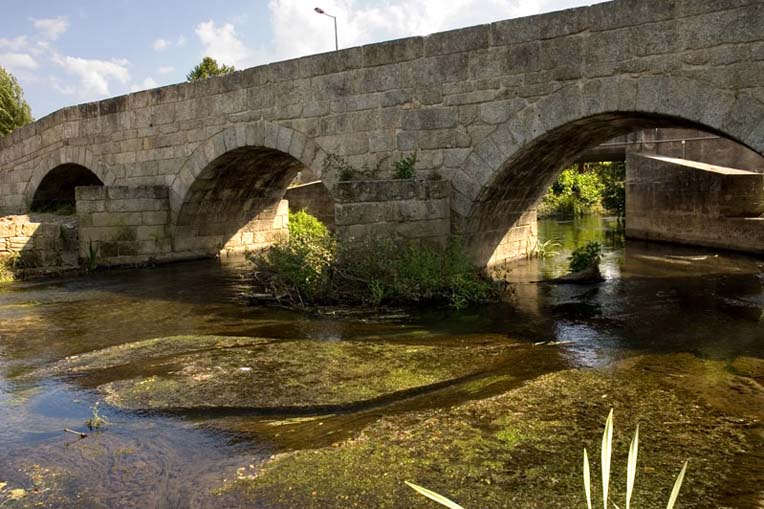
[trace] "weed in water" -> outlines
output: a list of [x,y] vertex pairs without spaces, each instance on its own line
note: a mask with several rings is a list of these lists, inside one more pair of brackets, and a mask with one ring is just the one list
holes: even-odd
[[91,418],[86,423],[89,429],[93,431],[100,429],[101,427],[109,424],[107,419],[100,415],[99,410],[99,402],[97,401],[91,408],[92,414]]
[[528,254],[527,258],[536,257],[543,259],[554,257],[559,253],[559,249],[563,246],[557,239],[551,239],[543,242],[536,242],[535,248]]
[[590,241],[585,245],[574,250],[569,258],[569,268],[572,273],[580,272],[589,269],[599,268],[598,267],[601,260],[602,246],[599,242],[594,241]]
[[93,241],[91,239],[88,244],[88,252],[86,257],[84,261],[86,270],[91,271],[95,270],[98,266],[98,247],[94,245]]
[[[611,409],[606,422],[602,438],[601,457],[602,499],[604,509],[608,509],[610,472],[611,467],[613,429],[613,410]],[[625,508],[630,509],[632,497],[636,479],[639,442],[639,428],[638,426],[630,445],[627,463],[627,482],[625,500]],[[427,489],[407,481],[404,481],[407,485],[422,495],[450,509],[465,509],[459,505],[445,497]],[[588,509],[592,509],[592,488],[590,467],[587,450],[583,451],[583,480],[586,499]],[[682,485],[687,466],[686,460],[676,479],[667,504],[667,509],[673,509]],[[619,507],[613,503],[613,507]]]

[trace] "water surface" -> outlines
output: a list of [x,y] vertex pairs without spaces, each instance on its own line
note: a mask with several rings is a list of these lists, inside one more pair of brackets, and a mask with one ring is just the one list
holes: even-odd
[[[614,219],[591,217],[568,222],[541,221],[540,240],[557,239],[563,244],[556,256],[519,262],[509,275],[513,290],[503,303],[455,312],[448,309],[414,309],[367,313],[342,312],[313,316],[275,307],[263,308],[246,306],[246,262],[237,259],[191,262],[150,269],[105,272],[78,279],[20,282],[0,288],[0,464],[0,481],[30,490],[27,501],[50,507],[215,507],[214,489],[244,466],[255,470],[274,453],[327,446],[353,436],[382,416],[401,415],[432,408],[446,408],[513,390],[542,374],[573,368],[615,370],[624,360],[654,354],[650,369],[671,378],[681,354],[710,362],[734,363],[738,359],[764,360],[762,260],[728,252],[624,240]],[[111,424],[81,440],[62,429],[83,429],[92,407],[104,395],[78,377],[37,375],[65,357],[138,341],[178,335],[246,336],[281,341],[359,341],[411,347],[437,345],[452,348],[506,347],[509,355],[474,365],[469,378],[371,401],[360,401],[331,409],[331,416],[303,411],[297,414],[250,411],[143,412],[101,406]],[[602,241],[606,247],[601,269],[607,281],[599,285],[556,285],[538,282],[565,273],[569,251],[589,240]],[[709,383],[697,391],[729,414],[744,419],[752,441],[762,438],[757,423],[764,410],[745,405],[750,399],[735,397],[741,387],[721,388]],[[751,507],[764,496],[759,487],[764,464],[754,453],[740,456],[741,476],[749,479],[726,497],[731,507]],[[760,388],[761,374],[749,373],[742,375]]]

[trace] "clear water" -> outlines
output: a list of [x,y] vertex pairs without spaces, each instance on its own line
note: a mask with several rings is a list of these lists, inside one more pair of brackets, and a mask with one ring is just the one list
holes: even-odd
[[[636,353],[689,353],[709,359],[764,358],[764,296],[761,259],[704,249],[625,241],[613,219],[590,217],[568,222],[541,221],[540,239],[558,239],[562,245],[556,256],[519,262],[509,276],[514,288],[506,302],[455,312],[445,309],[422,309],[376,315],[345,313],[314,317],[283,309],[249,307],[242,296],[246,290],[246,264],[242,260],[200,261],[149,269],[105,272],[78,279],[20,282],[0,288],[0,481],[38,491],[37,500],[46,507],[214,507],[211,491],[243,465],[258,464],[279,450],[320,446],[340,436],[350,436],[381,415],[456,404],[470,398],[481,398],[511,388],[497,384],[476,393],[450,387],[369,407],[349,408],[332,419],[321,432],[307,427],[277,441],[263,431],[263,415],[222,415],[215,412],[166,415],[102,408],[112,423],[107,432],[91,434],[85,441],[62,431],[66,428],[82,429],[98,394],[73,379],[28,377],[29,373],[65,357],[138,340],[183,334],[245,336],[285,339],[396,341],[418,344],[500,336],[512,341],[557,344],[544,357],[529,361],[514,373],[522,380],[568,367],[602,368]],[[590,240],[600,240],[606,247],[601,269],[607,281],[599,285],[554,285],[537,282],[565,273],[570,250]],[[749,458],[747,469],[763,471],[764,464]],[[729,412],[751,411],[735,408],[734,395],[730,395]]]

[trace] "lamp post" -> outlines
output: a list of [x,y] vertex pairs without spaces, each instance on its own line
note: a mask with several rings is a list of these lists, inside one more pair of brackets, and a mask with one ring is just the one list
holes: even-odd
[[317,6],[314,10],[314,11],[319,14],[325,15],[333,19],[334,23],[335,46],[335,51],[338,51],[338,47],[337,24],[337,20],[336,16],[333,16],[327,13],[322,9],[318,7]]

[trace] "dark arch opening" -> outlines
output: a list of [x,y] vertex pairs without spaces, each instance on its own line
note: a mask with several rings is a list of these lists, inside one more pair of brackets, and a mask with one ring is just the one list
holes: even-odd
[[88,168],[74,163],[68,163],[57,166],[47,173],[40,183],[34,195],[30,209],[34,212],[52,212],[64,214],[74,214],[76,205],[75,188],[82,186],[103,186],[103,182]]
[[267,246],[286,233],[288,226],[288,210],[282,200],[289,184],[305,166],[289,154],[269,148],[248,146],[232,150],[212,161],[197,177],[188,190],[180,209],[175,227],[175,250],[179,252],[195,252],[200,254],[211,255],[224,251],[243,251],[256,249]]
[[534,210],[538,203],[563,169],[575,162],[588,150],[601,145],[609,140],[640,130],[660,128],[677,129],[692,129],[730,139],[725,134],[711,128],[679,118],[669,116],[628,112],[615,112],[583,118],[569,123],[545,133],[516,151],[496,172],[493,181],[483,189],[473,205],[467,224],[470,245],[477,263],[491,265],[512,257],[522,239],[528,236],[528,230],[536,221]]

